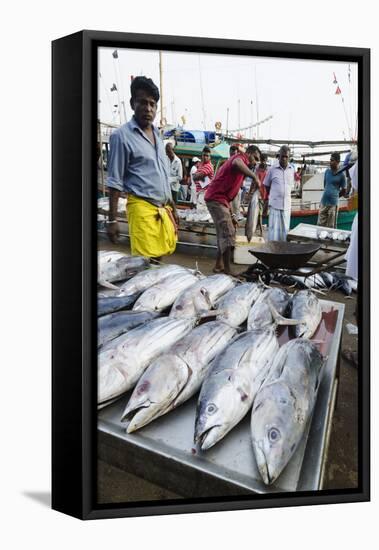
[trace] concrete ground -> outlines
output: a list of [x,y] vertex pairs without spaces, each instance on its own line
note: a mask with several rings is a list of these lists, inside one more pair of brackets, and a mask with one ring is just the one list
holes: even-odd
[[[334,414],[325,471],[324,489],[338,489],[355,488],[358,484],[358,410],[357,369],[341,357],[340,381],[337,405]],[[165,489],[99,460],[98,465],[98,503],[109,503],[171,499],[181,497]],[[211,274],[214,263],[215,251],[210,249],[186,248],[178,246],[177,252],[169,258],[165,258],[166,263],[176,263],[192,267],[198,264],[200,270],[206,275]],[[328,293],[327,299],[345,304],[345,315],[342,342],[342,349],[357,350],[357,336],[350,335],[345,327],[348,322],[357,325],[354,314],[356,302],[355,296],[351,299],[344,297],[340,291]],[[129,252],[128,241],[124,238],[119,245],[113,245],[105,237],[99,236],[99,249],[112,249]],[[247,266],[234,266],[235,271],[244,271]]]

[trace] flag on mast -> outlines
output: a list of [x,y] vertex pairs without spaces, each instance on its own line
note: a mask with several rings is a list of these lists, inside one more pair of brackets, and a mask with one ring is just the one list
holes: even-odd
[[338,85],[335,93],[335,95],[340,95],[342,93],[340,88]]

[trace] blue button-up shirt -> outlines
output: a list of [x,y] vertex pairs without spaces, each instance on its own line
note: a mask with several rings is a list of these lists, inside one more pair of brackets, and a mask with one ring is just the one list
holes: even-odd
[[108,187],[129,193],[146,200],[158,206],[165,204],[172,198],[169,180],[169,172],[168,159],[165,153],[163,142],[157,130],[154,126],[155,145],[151,142],[138,125],[134,117],[131,120],[112,133],[110,137],[110,152],[108,162],[108,174],[107,183]]
[[289,164],[284,170],[279,163],[270,168],[263,182],[263,183],[269,190],[269,206],[281,210],[291,210],[291,193],[294,183],[294,167]]

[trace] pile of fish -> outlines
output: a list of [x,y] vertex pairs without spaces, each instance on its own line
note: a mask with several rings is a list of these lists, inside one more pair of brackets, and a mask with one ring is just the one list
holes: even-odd
[[307,268],[303,268],[304,275],[289,275],[276,273],[272,279],[284,285],[293,286],[302,289],[313,289],[324,291],[339,290],[346,296],[351,296],[352,292],[357,292],[357,281],[353,278],[341,273],[335,272],[322,272],[311,275],[307,275]]
[[[135,432],[158,418],[172,411],[199,392],[194,429],[194,442],[202,452],[221,441],[252,409],[252,447],[263,482],[269,485],[275,481],[297,448],[311,415],[316,396],[323,359],[311,339],[321,320],[321,305],[314,293],[308,289],[290,294],[283,289],[266,287],[260,283],[242,283],[224,274],[206,277],[196,271],[173,264],[145,269],[98,299],[98,407],[107,406],[131,389],[121,419],[128,433]],[[276,328],[284,324],[289,325],[290,334],[295,338],[280,348]],[[99,262],[106,264],[107,255],[100,255]],[[114,255],[113,262],[126,258]]]
[[342,241],[342,242],[346,241],[350,241],[350,233],[345,231],[337,230],[333,229],[329,231],[325,229],[323,229],[319,231],[318,230],[317,237],[319,240],[325,240]]
[[207,209],[202,209],[194,208],[192,209],[177,209],[177,213],[179,218],[188,222],[200,222],[212,224],[212,217]]

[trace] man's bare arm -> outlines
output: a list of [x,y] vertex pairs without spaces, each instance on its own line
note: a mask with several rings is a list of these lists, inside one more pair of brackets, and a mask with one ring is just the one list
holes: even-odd
[[107,226],[107,233],[110,240],[115,244],[117,243],[119,235],[119,229],[117,219],[117,212],[118,202],[120,195],[120,191],[113,188],[109,188],[109,220]]

